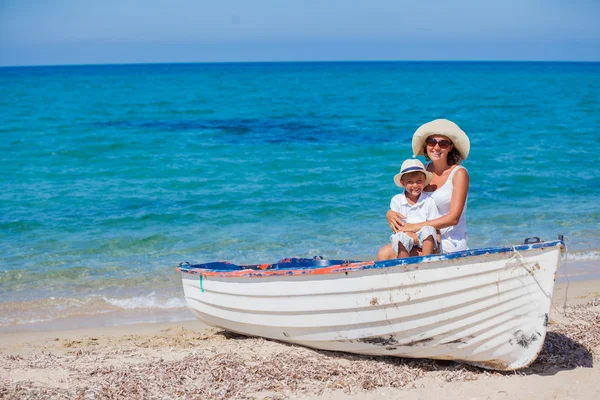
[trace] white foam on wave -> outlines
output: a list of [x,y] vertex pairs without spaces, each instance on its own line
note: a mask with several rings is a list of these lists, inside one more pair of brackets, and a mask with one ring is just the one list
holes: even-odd
[[102,297],[104,301],[116,307],[127,310],[138,309],[169,309],[182,308],[186,307],[186,303],[184,299],[178,298],[171,298],[157,295],[153,292],[146,296],[140,296],[125,298],[116,298]]
[[4,308],[0,308],[0,328],[28,324],[36,324],[69,318],[99,315],[113,312],[134,310],[163,311],[169,310],[178,311],[186,308],[185,299],[166,295],[160,295],[152,292],[147,295],[118,298],[118,297],[94,295],[84,298],[68,298],[52,297],[44,299],[4,304]]
[[566,261],[581,261],[596,260],[600,260],[600,250],[587,250],[583,251],[567,251],[564,255],[563,253],[562,259]]

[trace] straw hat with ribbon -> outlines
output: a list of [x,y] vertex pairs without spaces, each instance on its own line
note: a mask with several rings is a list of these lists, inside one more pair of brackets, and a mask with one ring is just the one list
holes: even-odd
[[433,177],[433,173],[426,171],[424,165],[417,159],[409,159],[404,161],[400,169],[400,172],[394,176],[394,181],[397,186],[404,188],[404,186],[402,183],[402,176],[408,173],[417,172],[421,172],[425,174],[426,180],[424,184],[424,187],[428,185]]
[[463,159],[467,159],[470,149],[470,142],[468,137],[466,134],[458,125],[451,121],[446,119],[437,119],[424,124],[417,129],[413,136],[412,142],[412,146],[414,157],[418,155],[426,155],[424,151],[426,140],[429,136],[440,135],[448,137],[452,142],[455,148]]

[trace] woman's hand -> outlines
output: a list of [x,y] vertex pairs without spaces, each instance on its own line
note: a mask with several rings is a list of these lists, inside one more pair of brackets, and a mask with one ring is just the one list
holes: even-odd
[[401,220],[405,218],[405,216],[398,212],[392,211],[393,210],[388,210],[386,214],[386,217],[389,225],[393,232],[396,233],[400,231],[404,224]]
[[415,232],[419,231],[422,227],[420,224],[417,224],[405,223],[400,230],[400,231],[405,232]]

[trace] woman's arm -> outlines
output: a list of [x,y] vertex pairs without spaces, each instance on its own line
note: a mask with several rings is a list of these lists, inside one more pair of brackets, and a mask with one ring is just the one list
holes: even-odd
[[469,175],[465,168],[461,168],[455,175],[453,178],[453,189],[449,213],[436,219],[420,223],[411,224],[407,223],[400,229],[400,231],[411,232],[416,232],[424,226],[427,225],[433,226],[437,230],[451,226],[453,226],[457,224],[463,211],[467,197],[469,185]]

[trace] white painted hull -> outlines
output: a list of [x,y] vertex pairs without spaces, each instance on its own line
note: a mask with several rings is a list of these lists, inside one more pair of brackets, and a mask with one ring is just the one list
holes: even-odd
[[242,334],[258,336],[320,349],[372,355],[459,360],[491,369],[510,370],[526,367],[535,360],[544,342],[556,272],[560,259],[561,245],[451,258],[445,256],[425,257],[421,263],[317,274],[241,276],[211,276],[198,272],[182,271],[183,287],[189,308],[204,323]]

